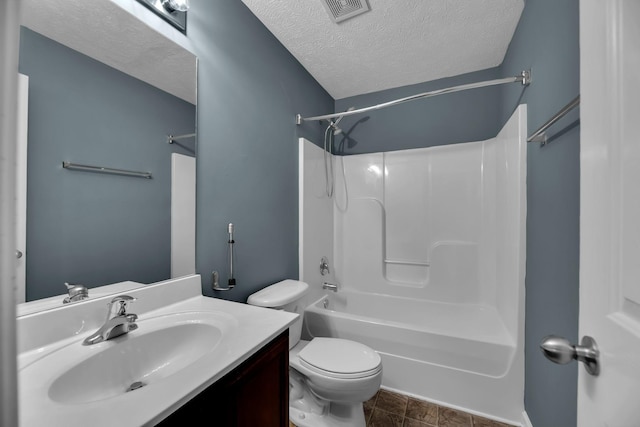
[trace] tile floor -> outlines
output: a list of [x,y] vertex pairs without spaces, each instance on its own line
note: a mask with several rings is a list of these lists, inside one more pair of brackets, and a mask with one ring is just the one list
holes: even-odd
[[[381,389],[376,395],[364,404],[366,427],[511,427],[510,425],[490,420],[477,416],[396,393]],[[291,423],[289,427],[296,427]]]

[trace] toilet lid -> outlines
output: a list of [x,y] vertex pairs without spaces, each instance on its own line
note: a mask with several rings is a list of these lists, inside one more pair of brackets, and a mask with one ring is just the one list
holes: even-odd
[[267,287],[249,296],[247,303],[251,305],[269,308],[280,308],[300,298],[306,293],[309,286],[307,283],[295,280],[287,279]]
[[302,349],[298,354],[299,359],[312,367],[325,372],[335,374],[339,376],[346,375],[350,377],[360,377],[374,374],[380,370],[381,360],[379,355],[372,349],[360,343],[348,340],[335,338],[314,338],[311,342]]

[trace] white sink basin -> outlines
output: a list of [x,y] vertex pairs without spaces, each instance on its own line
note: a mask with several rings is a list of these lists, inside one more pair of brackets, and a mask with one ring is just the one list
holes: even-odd
[[[138,329],[111,340],[88,346],[82,345],[84,339],[96,331],[103,323],[109,298],[97,299],[23,316],[17,319],[20,351],[18,365],[20,427],[113,427],[138,427],[156,424],[246,360],[295,321],[297,315],[202,296],[202,279],[195,275],[178,278],[128,291],[127,294],[138,299],[130,308],[130,312],[139,315]],[[131,386],[138,382],[144,383],[139,389]]]
[[223,316],[204,312],[184,312],[168,314],[138,321],[138,329],[111,340],[88,346],[82,344],[83,339],[79,338],[72,343],[48,354],[22,369],[20,375],[25,382],[39,384],[40,393],[45,393],[52,402],[63,404],[79,404],[95,402],[119,397],[127,393],[134,395],[142,394],[167,378],[183,370],[207,355],[211,355],[221,343],[233,323]]
[[202,320],[202,316],[191,313],[172,315],[138,322],[138,329],[113,340],[91,346],[84,346],[79,343],[66,347],[42,360],[41,363],[56,362],[48,358],[58,358],[79,361],[76,365],[71,367],[54,380],[48,391],[49,396],[53,401],[72,404],[93,402],[114,397],[127,393],[141,393],[144,387],[161,380],[181,370],[214,349],[222,337],[222,330],[214,324]]

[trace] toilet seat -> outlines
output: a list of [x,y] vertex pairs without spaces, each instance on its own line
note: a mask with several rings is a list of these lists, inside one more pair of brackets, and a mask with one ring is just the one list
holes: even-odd
[[364,378],[378,374],[381,370],[381,358],[374,350],[360,343],[348,340],[336,338],[328,338],[316,337],[297,354],[301,365],[318,374],[338,379],[353,379]]

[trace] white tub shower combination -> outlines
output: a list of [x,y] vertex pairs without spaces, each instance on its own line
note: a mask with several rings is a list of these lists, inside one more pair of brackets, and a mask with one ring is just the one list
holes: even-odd
[[[305,313],[305,331],[312,336],[335,336],[359,341],[377,350],[383,358],[383,386],[433,401],[508,422],[521,423],[523,410],[524,370],[523,352],[526,190],[526,106],[520,106],[496,138],[490,140],[428,148],[338,157],[334,158],[335,182],[334,201],[324,195],[325,181],[322,149],[301,138],[300,145],[300,277],[314,288]],[[331,273],[321,277],[319,267],[321,256],[329,257]],[[338,293],[327,293],[320,289],[323,281],[339,283]]]

